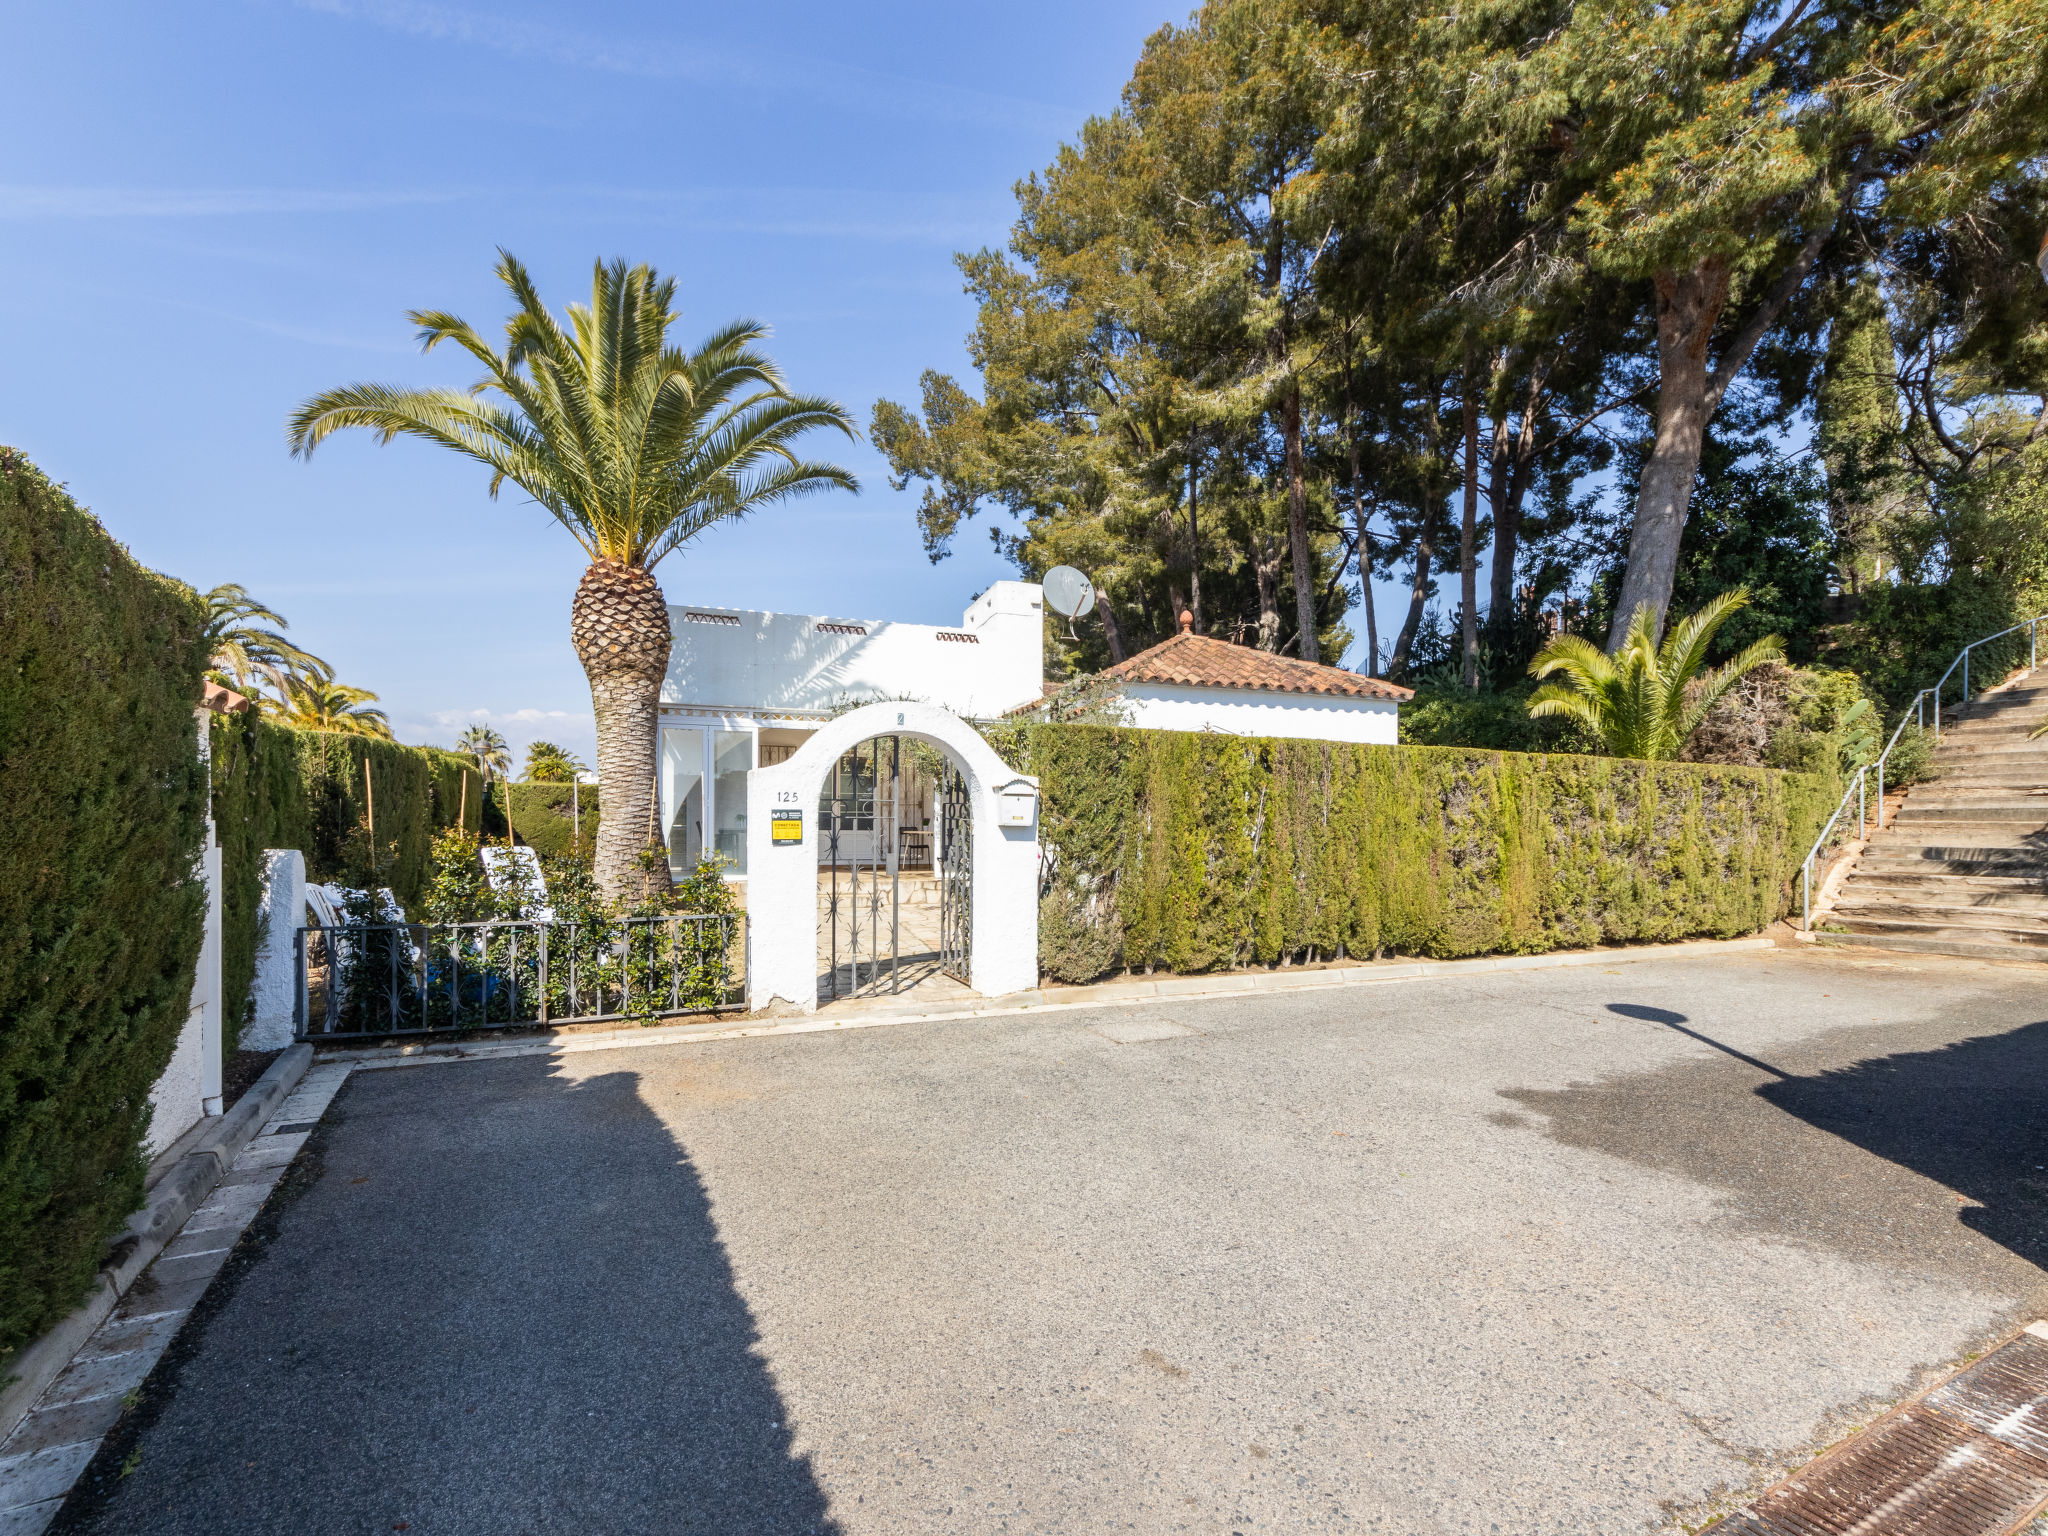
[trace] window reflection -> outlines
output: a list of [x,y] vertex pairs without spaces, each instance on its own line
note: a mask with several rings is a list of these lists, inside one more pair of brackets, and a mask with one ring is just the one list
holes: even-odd
[[747,868],[746,846],[748,773],[752,766],[754,736],[752,732],[719,730],[713,734],[714,767],[713,800],[715,826],[715,848],[729,874],[745,875]]
[[704,734],[700,729],[667,727],[661,730],[661,810],[672,874],[680,878],[693,872],[704,848]]

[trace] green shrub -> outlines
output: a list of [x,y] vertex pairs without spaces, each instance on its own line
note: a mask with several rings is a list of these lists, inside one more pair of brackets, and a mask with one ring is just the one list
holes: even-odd
[[1460,688],[1417,688],[1414,698],[1400,706],[1399,739],[1404,744],[1461,747],[1500,751],[1541,752],[1597,750],[1599,745],[1588,728],[1574,720],[1555,717],[1532,719],[1527,710],[1533,682],[1497,691],[1471,691]]
[[[599,786],[555,783],[516,783],[508,786],[512,826],[519,840],[534,848],[545,859],[579,858],[587,862],[592,857],[599,820]],[[580,836],[572,813],[580,813]]]
[[1934,777],[1933,766],[1935,739],[1931,732],[1921,730],[1917,724],[1908,723],[1900,733],[1885,764],[1884,781],[1886,790],[1904,788]]
[[1036,724],[1004,733],[1003,745],[1042,782],[1041,964],[1049,976],[1084,981],[1093,962],[1194,972],[1258,963],[1394,952],[1445,957],[1752,933],[1784,913],[1791,875],[1840,790],[1835,777],[1679,763],[1227,737],[1208,734]]
[[[1854,670],[1897,718],[1919,690],[1933,686],[1965,645],[1998,632],[2026,617],[2007,585],[1988,576],[1961,571],[1940,584],[1881,584],[1859,595],[1854,602],[1854,618],[1827,631],[1825,654],[1832,664]],[[1980,649],[1972,660],[1972,694],[2001,679],[2006,668],[2027,659],[2027,637],[2024,632]],[[1944,687],[1944,704],[1961,702],[1960,668]]]
[[[481,823],[483,796],[477,769],[466,757],[437,749],[407,746],[364,736],[300,730],[246,713],[216,718],[212,730],[214,816],[223,855],[223,998],[229,1049],[244,1017],[260,938],[259,915],[265,850],[296,848],[305,855],[309,881],[388,886],[408,912],[426,890],[432,837],[462,816],[472,829]],[[374,846],[368,812],[374,798]]]
[[205,606],[191,590],[141,568],[81,509],[14,450],[0,449],[0,1159],[0,1362],[80,1302],[101,1260],[104,1242],[141,1202],[148,1097],[184,1026],[203,925],[204,891],[196,873],[204,836],[205,786],[194,719],[205,658]]

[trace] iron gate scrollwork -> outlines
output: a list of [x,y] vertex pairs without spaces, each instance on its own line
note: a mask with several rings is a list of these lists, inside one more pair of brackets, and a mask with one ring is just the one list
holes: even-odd
[[900,889],[899,878],[902,779],[900,738],[875,738],[844,754],[825,780],[819,811],[827,885],[824,893],[828,944],[822,994],[830,999],[899,990]]
[[947,761],[938,784],[939,844],[938,856],[941,905],[940,970],[964,984],[970,984],[972,908],[972,809],[965,776],[958,766]]

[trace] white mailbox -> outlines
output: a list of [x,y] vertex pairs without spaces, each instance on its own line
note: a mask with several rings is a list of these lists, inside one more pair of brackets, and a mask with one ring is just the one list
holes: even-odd
[[1037,785],[1030,780],[1019,778],[997,785],[998,826],[1025,828],[1033,827],[1036,821],[1038,794]]

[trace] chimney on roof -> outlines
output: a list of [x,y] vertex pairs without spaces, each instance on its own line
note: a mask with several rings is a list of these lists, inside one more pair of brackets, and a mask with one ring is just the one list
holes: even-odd
[[1183,609],[1179,615],[1178,625],[1180,633],[1192,633],[1193,617],[1190,611]]

